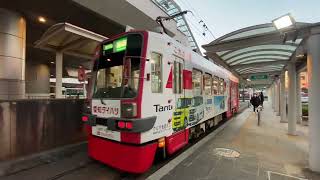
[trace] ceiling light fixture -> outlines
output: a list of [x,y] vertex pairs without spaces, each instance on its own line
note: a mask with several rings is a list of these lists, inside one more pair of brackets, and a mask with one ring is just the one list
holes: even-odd
[[38,19],[39,22],[42,23],[46,23],[47,20],[45,20],[47,19],[42,16],[39,16]]
[[288,13],[288,14],[282,16],[273,20],[272,22],[275,28],[280,31],[292,28],[295,26],[295,21],[293,17]]

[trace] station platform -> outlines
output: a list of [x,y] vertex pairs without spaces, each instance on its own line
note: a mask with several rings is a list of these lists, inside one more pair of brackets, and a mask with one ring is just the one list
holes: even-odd
[[[177,165],[161,179],[172,180],[183,179],[185,180],[192,179],[207,180],[209,179],[216,180],[293,180],[297,179],[320,180],[320,174],[315,174],[308,170],[308,126],[297,125],[298,136],[291,136],[287,135],[287,123],[280,123],[280,117],[275,115],[271,107],[271,103],[266,102],[263,110],[261,113],[261,124],[257,127],[257,114],[253,112],[251,108],[246,109],[243,113],[233,119],[231,123],[222,131],[198,149],[190,156]],[[222,152],[215,148],[226,148],[230,150]],[[237,157],[229,157],[234,155],[240,155]]]

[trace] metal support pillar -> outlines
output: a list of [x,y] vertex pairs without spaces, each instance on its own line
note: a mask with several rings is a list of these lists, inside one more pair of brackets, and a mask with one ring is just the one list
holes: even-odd
[[296,82],[296,98],[297,96],[296,103],[297,101],[296,108],[296,115],[297,123],[300,124],[301,124],[302,118],[302,110],[301,95],[301,83],[300,79],[301,81],[300,73],[297,73]]
[[242,102],[245,102],[244,92],[245,88],[245,86],[246,85],[242,84],[242,91],[243,89],[242,94]]
[[288,103],[288,134],[291,135],[296,135],[296,95],[296,68],[294,63],[288,63]]
[[274,111],[275,109],[275,85],[273,82],[272,87],[272,107]]
[[285,83],[285,73],[282,73],[280,77],[280,107],[281,117],[281,121],[279,121],[283,123],[287,122],[287,118],[286,105],[286,100]]
[[309,136],[310,140],[309,141],[309,166],[312,171],[320,172],[320,143],[319,139],[320,135],[320,119],[319,121],[320,113],[319,109],[320,105],[320,94],[319,96],[320,88],[319,78],[320,76],[320,50],[319,52],[320,44],[320,34],[309,37],[308,42],[308,55],[307,66],[309,81]]
[[281,115],[280,114],[280,109],[279,111],[280,107],[280,103],[279,100],[280,96],[279,87],[279,83],[277,79],[275,82],[275,111],[277,116]]
[[61,52],[56,52],[56,77],[55,92],[56,98],[63,98],[62,93],[62,86],[63,70],[63,53]]

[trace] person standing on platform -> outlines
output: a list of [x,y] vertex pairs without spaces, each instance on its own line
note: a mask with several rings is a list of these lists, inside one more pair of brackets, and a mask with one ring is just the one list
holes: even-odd
[[260,96],[260,102],[263,109],[264,96],[262,90],[259,96]]
[[250,100],[250,102],[253,106],[253,111],[254,113],[256,109],[260,104],[260,97],[257,97],[259,96],[255,93]]

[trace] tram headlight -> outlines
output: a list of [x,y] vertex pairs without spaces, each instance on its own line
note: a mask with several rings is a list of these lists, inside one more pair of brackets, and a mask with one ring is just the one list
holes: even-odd
[[137,115],[137,107],[136,103],[125,103],[127,104],[122,104],[121,107],[121,116],[124,117],[130,118],[138,116]]

